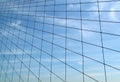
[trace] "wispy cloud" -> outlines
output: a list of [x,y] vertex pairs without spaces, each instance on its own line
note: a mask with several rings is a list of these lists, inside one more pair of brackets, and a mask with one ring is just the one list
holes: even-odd
[[16,50],[8,51],[2,51],[1,50],[0,55],[17,55],[28,54],[32,54],[30,53],[35,54],[39,53],[39,51],[32,51],[31,53],[31,50],[23,50],[25,51],[18,49],[14,49]]
[[9,24],[11,25],[9,26],[17,28],[21,28],[20,23],[21,25],[21,21],[19,20],[16,21]]
[[110,19],[115,21],[119,21],[119,15],[117,11],[116,13],[116,11],[120,10],[119,7],[120,9],[120,7],[119,3],[120,5],[119,1],[118,3],[113,4],[110,9],[110,14],[109,15]]
[[[56,25],[60,25],[65,26],[67,24],[68,27],[76,28],[81,29],[80,22],[79,20],[63,19],[57,19],[56,17],[55,22]],[[85,39],[86,38],[90,37],[94,35],[94,33],[85,31],[83,31],[83,35]],[[82,29],[90,29],[94,30],[95,29],[91,27],[95,27],[89,24],[90,25],[85,25],[85,23],[83,27],[82,25]],[[71,33],[72,35],[76,37],[80,37],[80,34],[81,30],[77,31],[79,32],[74,32],[74,29]]]
[[79,9],[80,9],[80,4],[69,4],[68,6],[68,10],[74,10],[72,11]]
[[[12,35],[10,33],[14,33],[16,35],[18,34],[18,31],[17,32],[16,31],[14,31],[14,28],[16,28],[17,30],[21,30],[22,31],[26,30],[24,29],[21,24],[23,23],[20,20],[17,20],[12,22],[7,22],[6,26],[7,25],[7,28],[8,28],[7,30],[2,29],[0,30],[1,36],[3,35],[3,36],[6,36],[6,37],[12,37]],[[9,29],[10,27],[11,29]],[[9,33],[9,32],[11,32]],[[9,30],[8,29],[9,29]]]

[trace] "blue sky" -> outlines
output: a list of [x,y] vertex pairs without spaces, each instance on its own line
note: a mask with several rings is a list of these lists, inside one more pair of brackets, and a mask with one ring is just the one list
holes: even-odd
[[[13,82],[18,82],[20,73],[21,70],[21,77],[23,82],[27,82],[28,78],[28,69],[30,65],[29,82],[38,82],[37,76],[44,82],[50,82],[51,59],[51,55],[53,55],[52,62],[52,82],[63,82],[65,79],[65,75],[66,73],[67,82],[82,82],[83,78],[82,72],[82,54],[81,33],[81,24],[82,26],[83,47],[84,61],[84,67],[85,77],[85,82],[95,82],[96,80],[100,82],[105,82],[105,78],[103,60],[103,55],[101,45],[100,23],[101,25],[101,29],[103,33],[102,35],[104,51],[105,59],[106,66],[105,66],[107,77],[107,82],[119,82],[119,78],[120,72],[116,69],[120,69],[119,63],[120,61],[120,49],[119,45],[120,39],[119,35],[120,30],[119,25],[120,19],[119,12],[115,12],[120,10],[119,7],[120,2],[118,1],[104,2],[105,0],[99,0],[100,16],[100,20],[103,21],[99,23],[99,17],[97,1],[95,0],[81,0],[81,14],[80,11],[80,0],[67,0],[67,7],[66,4],[66,0],[55,0],[55,13],[54,10],[54,1],[46,0],[46,3],[41,0],[35,0],[30,4],[22,2],[23,0],[19,4],[19,0],[15,2],[11,0],[9,1],[6,0],[7,3],[5,4],[0,4],[0,43],[0,50],[1,50],[0,54],[1,58],[0,59],[2,68],[0,67],[1,71],[1,75],[0,81],[5,80],[5,73],[8,74],[7,82],[11,80],[13,73]],[[67,70],[65,73],[65,53],[66,55]],[[52,41],[53,37],[54,37],[53,44],[53,52],[52,49]],[[25,63],[21,65],[21,59]],[[1,0],[0,2],[3,3],[5,2],[5,0]],[[54,25],[54,36],[53,35],[53,23]],[[43,12],[45,3],[45,12]],[[88,2],[96,2],[94,3],[86,3]],[[64,49],[66,45],[67,50]],[[42,65],[40,67],[40,60]],[[12,67],[16,70],[14,72]],[[37,1],[39,3],[33,3]],[[82,24],[80,23],[82,18]],[[9,64],[7,61],[5,60],[9,60]],[[34,27],[36,30],[33,31]],[[68,43],[66,44],[65,39]],[[67,34],[65,33],[67,29]],[[41,60],[39,59],[41,55]],[[33,44],[33,47],[30,45]],[[90,58],[95,59],[91,60]],[[90,77],[95,79],[88,78]],[[67,13],[65,12],[67,9]],[[40,39],[44,39],[43,41]],[[67,41],[66,38],[64,38],[67,37]],[[30,10],[29,8],[30,5]],[[67,19],[66,17],[67,14]],[[43,29],[43,34],[42,32]],[[41,46],[42,43],[42,48]],[[114,66],[112,67],[109,66]],[[39,74],[40,71],[40,76]]]

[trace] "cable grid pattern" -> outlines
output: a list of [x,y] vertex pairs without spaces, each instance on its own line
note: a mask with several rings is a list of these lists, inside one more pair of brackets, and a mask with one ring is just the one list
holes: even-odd
[[120,0],[1,0],[0,3],[0,82],[114,82],[119,82],[120,80],[119,75],[120,77],[120,48],[119,44],[120,40],[120,8],[119,3],[120,5]]

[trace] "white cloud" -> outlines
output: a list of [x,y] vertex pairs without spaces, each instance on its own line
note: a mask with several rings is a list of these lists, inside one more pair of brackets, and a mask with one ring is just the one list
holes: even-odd
[[119,18],[119,14],[116,13],[118,12],[114,12],[120,10],[119,7],[120,9],[120,4],[119,6],[120,3],[116,3],[112,5],[110,9],[109,18],[114,21],[118,21],[120,17]]
[[0,32],[0,36],[8,36],[10,34],[8,32],[1,29]]
[[[9,28],[17,28],[15,29],[20,30],[24,31],[25,30],[22,25],[22,21],[18,20],[13,21],[7,23],[7,24]],[[9,30],[12,32],[13,30],[14,29]],[[15,33],[15,32],[14,31],[14,33]]]
[[114,11],[114,8],[111,8],[110,11],[111,11],[109,15],[110,19],[115,20],[117,20],[117,18]]
[[[1,36],[12,37],[12,34],[10,34],[10,33],[14,33],[14,35],[16,35],[17,36],[18,35],[18,31],[17,32],[16,31],[14,31],[14,29],[12,29],[12,28],[16,28],[18,30],[24,31],[25,29],[22,27],[21,22],[20,20],[17,20],[13,22],[8,22],[6,26],[9,26],[7,27],[9,29],[9,31],[7,30],[2,29],[0,30]],[[10,30],[9,28],[11,28]],[[11,32],[9,33],[9,32]]]
[[[67,25],[68,27],[77,28],[81,29],[80,22],[80,20],[76,20],[64,19],[59,19],[55,18],[55,24],[58,25],[65,26],[67,21]],[[83,35],[85,39],[86,38],[93,36],[95,34],[93,32],[83,31]],[[90,25],[85,25],[84,23],[84,27],[81,28],[86,29],[93,29],[94,31],[94,28],[91,28],[94,26]],[[72,35],[76,37],[80,37],[79,34],[80,36],[80,31],[78,32],[73,32],[75,31],[71,32]]]
[[68,7],[69,10],[73,9],[71,10],[76,9],[80,8],[80,4],[69,4]]
[[[25,51],[18,49],[10,51],[2,51],[1,50],[0,55],[18,55],[27,54],[31,54],[31,50],[23,50]],[[32,51],[32,54],[37,54],[39,52],[37,51]]]
[[21,25],[21,21],[19,20],[16,21],[9,24],[12,28],[13,27],[20,29],[22,28]]

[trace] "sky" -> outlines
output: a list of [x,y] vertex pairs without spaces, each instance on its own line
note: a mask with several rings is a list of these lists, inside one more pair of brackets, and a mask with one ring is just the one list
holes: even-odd
[[[5,82],[3,81],[10,82],[8,81],[15,82],[51,82],[66,82],[83,82],[83,78],[85,82],[119,82],[120,78],[119,79],[120,73],[120,64],[119,66],[120,58],[120,48],[119,44],[120,40],[120,27],[119,29],[120,24],[119,7],[120,1],[102,0],[66,0],[50,0],[34,0],[30,2],[30,0],[1,0],[0,3],[0,82]],[[84,77],[82,76],[84,71]],[[106,71],[106,76],[105,74]]]

